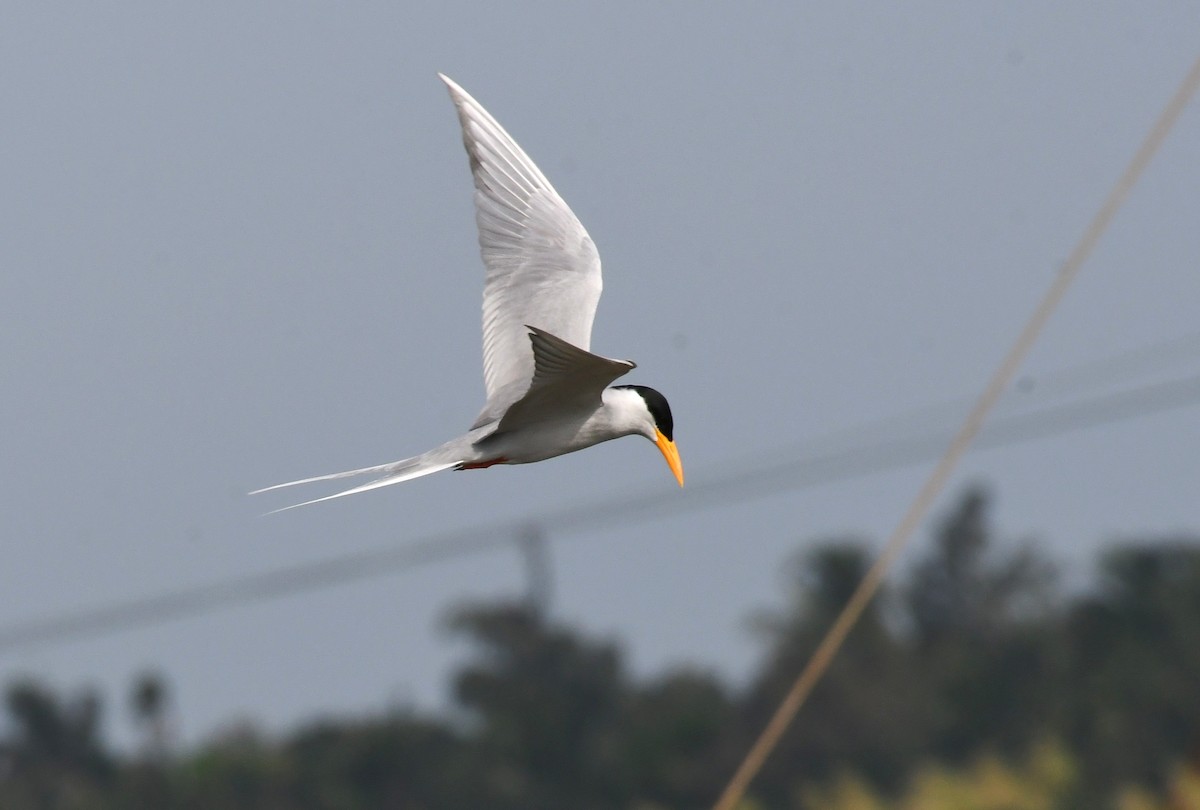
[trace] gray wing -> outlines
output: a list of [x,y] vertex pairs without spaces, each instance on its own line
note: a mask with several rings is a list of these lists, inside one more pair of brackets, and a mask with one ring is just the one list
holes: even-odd
[[529,325],[527,331],[535,366],[532,380],[523,396],[509,407],[496,428],[495,435],[570,413],[576,413],[601,407],[602,391],[616,379],[637,366],[631,361],[608,359],[583,350],[543,330]]
[[530,158],[483,107],[447,76],[438,74],[447,85],[458,112],[476,188],[474,199],[481,252],[486,271],[483,305],[483,369],[488,400],[477,424],[499,416],[528,389],[536,367],[525,324],[544,330],[586,352],[590,345],[591,327],[602,288],[600,256],[583,226]]

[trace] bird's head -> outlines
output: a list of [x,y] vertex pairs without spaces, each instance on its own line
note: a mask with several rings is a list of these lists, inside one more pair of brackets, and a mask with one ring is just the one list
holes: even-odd
[[638,385],[614,386],[612,390],[627,392],[624,396],[625,406],[634,412],[635,431],[654,442],[660,450],[681,487],[683,486],[684,478],[681,460],[673,439],[673,431],[674,425],[670,407],[665,397],[655,389]]

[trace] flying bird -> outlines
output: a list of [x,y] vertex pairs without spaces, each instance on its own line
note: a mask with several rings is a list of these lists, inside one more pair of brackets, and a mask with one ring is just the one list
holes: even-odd
[[589,352],[593,319],[603,286],[598,251],[584,227],[536,165],[502,127],[474,98],[448,77],[438,74],[448,88],[458,114],[476,190],[474,196],[479,242],[486,271],[483,299],[483,368],[487,400],[468,432],[420,455],[382,465],[303,479],[256,490],[253,494],[306,483],[376,474],[376,479],[341,492],[295,505],[302,506],[383,487],[448,469],[465,470],[537,462],[624,436],[641,435],[656,444],[681,487],[685,478],[674,441],[672,413],[665,397],[654,389],[638,385],[610,385],[635,367],[632,361],[606,358]]

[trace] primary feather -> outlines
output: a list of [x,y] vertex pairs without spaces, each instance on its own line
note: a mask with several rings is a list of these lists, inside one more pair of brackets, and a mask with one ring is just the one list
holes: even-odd
[[593,320],[602,289],[601,264],[597,250],[584,227],[531,159],[485,109],[451,79],[441,74],[458,112],[476,190],[474,197],[481,252],[486,271],[483,301],[483,364],[487,401],[475,427],[497,419],[526,392],[535,370],[526,325],[533,325],[581,349],[589,350]]

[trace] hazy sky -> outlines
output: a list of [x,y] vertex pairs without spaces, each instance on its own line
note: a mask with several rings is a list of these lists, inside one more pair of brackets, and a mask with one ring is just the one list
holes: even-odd
[[[2,378],[0,627],[475,526],[503,526],[579,504],[643,494],[680,508],[659,516],[552,535],[556,617],[621,638],[639,675],[694,661],[734,680],[751,672],[761,648],[745,624],[753,611],[781,603],[789,555],[832,535],[885,536],[927,473],[928,462],[818,486],[781,488],[734,502],[681,494],[652,444],[630,438],[538,465],[440,476],[264,519],[262,512],[333,488],[244,496],[261,485],[411,456],[463,431],[483,403],[478,329],[481,282],[468,168],[452,106],[435,72],[452,75],[512,132],[576,211],[599,247],[607,276],[592,347],[640,364],[626,382],[654,385],[670,397],[689,486],[703,494],[724,476],[845,445],[955,427],[962,407],[867,434],[856,426],[975,393],[991,372],[1196,55],[1197,3],[648,4],[437,3],[435,12],[399,4],[208,3],[8,4],[0,17],[0,372]],[[123,696],[134,673],[156,666],[172,680],[181,732],[190,741],[245,716],[282,730],[317,715],[446,704],[445,679],[466,652],[442,624],[451,605],[523,592],[521,557],[506,548],[377,578],[87,639],[0,652],[0,681],[27,672],[68,690],[96,683],[112,705],[112,733],[127,736]],[[1000,415],[1200,373],[1200,107],[1190,107],[1107,234],[1024,368],[1027,384]],[[1198,410],[1192,406],[970,455],[937,509],[943,511],[969,480],[991,484],[1004,538],[1033,538],[1079,576],[1097,549],[1116,538],[1200,530]],[[1065,379],[1058,372],[1097,363],[1102,373]],[[1150,347],[1139,363],[1109,362]]]

